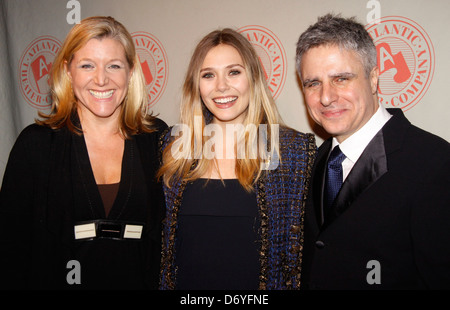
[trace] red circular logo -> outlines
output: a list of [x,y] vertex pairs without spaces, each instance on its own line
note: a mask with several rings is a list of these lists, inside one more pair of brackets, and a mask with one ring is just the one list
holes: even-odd
[[48,82],[49,74],[54,59],[61,46],[60,41],[50,36],[43,36],[34,40],[26,49],[20,59],[19,64],[19,82],[20,90],[23,96],[30,105],[36,108],[41,109],[49,108],[51,104],[51,96]]
[[423,28],[413,21],[407,18],[398,16],[388,16],[374,22],[365,27],[373,39],[377,49],[377,60],[380,71],[379,84],[379,99],[382,104],[387,107],[396,107],[406,111],[415,106],[423,97],[427,91],[431,83],[434,74],[435,60],[434,49],[430,38]]
[[286,79],[287,67],[286,55],[282,44],[275,34],[262,26],[250,25],[237,30],[250,41],[255,49],[263,68],[268,86],[272,94],[275,99],[279,96],[283,88]]
[[137,52],[145,79],[146,86],[149,99],[149,106],[153,106],[160,98],[166,87],[168,76],[168,59],[163,45],[151,34],[144,32],[136,32],[132,34]]

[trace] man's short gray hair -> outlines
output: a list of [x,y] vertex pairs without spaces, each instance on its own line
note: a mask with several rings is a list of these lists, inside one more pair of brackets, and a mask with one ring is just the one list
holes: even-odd
[[343,18],[338,15],[328,14],[318,18],[317,22],[309,27],[305,32],[301,34],[296,46],[296,68],[301,78],[300,68],[302,57],[309,49],[320,46],[326,45],[337,46],[345,50],[354,51],[360,56],[367,78],[372,70],[377,64],[377,51],[372,39],[362,24],[358,23],[354,17],[350,18]]

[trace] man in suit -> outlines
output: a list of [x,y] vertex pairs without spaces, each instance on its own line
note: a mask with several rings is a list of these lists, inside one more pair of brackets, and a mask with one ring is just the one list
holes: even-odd
[[[446,289],[450,287],[450,145],[447,141],[414,126],[407,120],[400,109],[386,109],[380,105],[377,94],[379,70],[377,66],[377,53],[373,41],[363,26],[354,20],[328,14],[320,18],[301,35],[297,44],[296,62],[306,102],[310,116],[332,136],[321,145],[314,167],[305,215],[305,240],[302,267],[302,286],[307,289]],[[338,147],[341,152],[334,160]]]

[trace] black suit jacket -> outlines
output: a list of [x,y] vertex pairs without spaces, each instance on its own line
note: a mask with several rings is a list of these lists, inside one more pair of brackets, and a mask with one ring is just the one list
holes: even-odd
[[333,221],[324,221],[322,203],[325,166],[331,146],[331,139],[326,140],[321,146],[313,170],[312,186],[307,203],[305,219],[305,242],[302,271],[302,288],[317,289],[432,289],[450,288],[450,144],[446,141],[411,125],[400,109],[387,109],[393,116],[370,142],[346,179],[336,199],[336,210]]

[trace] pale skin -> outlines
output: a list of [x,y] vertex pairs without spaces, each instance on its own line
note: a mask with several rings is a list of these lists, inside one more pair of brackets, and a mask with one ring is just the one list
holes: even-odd
[[336,46],[325,45],[312,48],[303,55],[300,69],[307,108],[313,120],[321,126],[341,143],[362,127],[378,109],[378,103],[377,90],[379,71],[377,67],[373,68],[369,76],[367,78],[360,56],[353,51],[343,50]]
[[123,102],[128,90],[128,85],[132,72],[126,60],[124,48],[118,41],[107,38],[102,39],[91,39],[80,49],[76,52],[70,64],[66,64],[66,70],[72,83],[72,87],[77,99],[77,109],[82,127],[92,169],[97,184],[112,184],[120,182],[122,162],[124,147],[124,138],[119,131],[119,117]]
[[221,44],[211,49],[207,54],[203,62],[200,72],[200,92],[203,101],[213,115],[212,123],[221,126],[223,135],[223,144],[215,147],[217,151],[223,154],[222,159],[216,159],[218,171],[214,168],[203,176],[203,178],[219,179],[221,177],[224,179],[236,179],[235,169],[236,159],[227,159],[226,152],[227,145],[235,146],[236,137],[227,137],[226,132],[226,124],[243,124],[245,117],[246,117],[249,103],[249,83],[242,58],[237,50],[229,45]]

